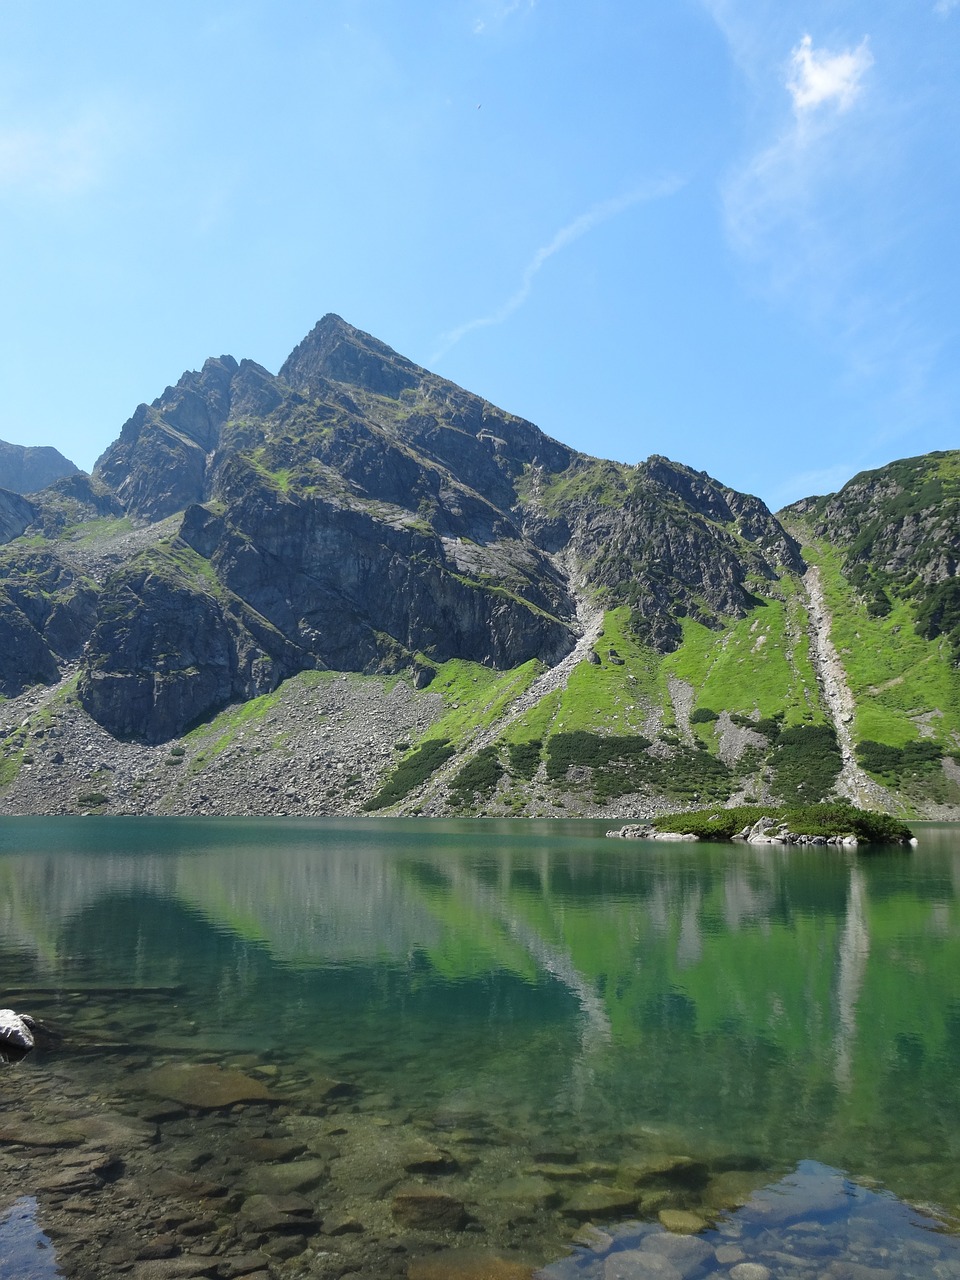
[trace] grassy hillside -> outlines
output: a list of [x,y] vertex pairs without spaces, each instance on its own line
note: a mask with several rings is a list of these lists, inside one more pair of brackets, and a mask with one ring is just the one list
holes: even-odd
[[757,607],[745,618],[727,624],[719,633],[688,619],[684,623],[682,646],[663,660],[661,669],[664,676],[672,675],[692,685],[696,693],[694,708],[766,718],[780,715],[787,725],[824,722],[824,716],[810,659],[807,614],[797,580],[784,576],[778,585],[783,598],[757,598]]
[[832,616],[832,640],[842,662],[855,703],[851,732],[859,763],[873,777],[902,796],[906,803],[956,804],[960,799],[956,762],[960,757],[960,676],[949,636],[941,635],[929,640],[922,633],[917,595],[886,586],[887,609],[877,612],[872,597],[853,583],[842,552],[819,541],[804,547],[806,558],[819,567],[825,600]]
[[[817,801],[829,796],[841,764],[836,740],[821,702],[810,654],[801,583],[786,577],[774,596],[759,600],[749,615],[715,630],[690,619],[684,621],[682,647],[664,657],[638,641],[626,606],[607,612],[594,649],[571,671],[566,683],[511,719],[511,701],[525,686],[522,671],[498,678],[464,663],[429,687],[457,692],[453,704],[388,778],[376,804],[418,812],[425,798],[455,812],[551,814],[585,812],[643,812],[777,796],[786,801]],[[500,735],[489,733],[498,713],[507,717]]]

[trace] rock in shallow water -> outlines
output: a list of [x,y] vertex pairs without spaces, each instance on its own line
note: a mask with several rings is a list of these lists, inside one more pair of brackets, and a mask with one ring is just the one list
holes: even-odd
[[145,1082],[147,1089],[153,1094],[199,1110],[215,1110],[244,1102],[271,1102],[276,1101],[264,1084],[238,1071],[226,1070],[211,1064],[170,1065],[149,1073]]
[[281,1164],[265,1165],[251,1170],[247,1180],[249,1188],[253,1192],[271,1195],[286,1195],[311,1190],[320,1185],[328,1171],[326,1162],[319,1159],[304,1159]]
[[409,1280],[530,1280],[534,1273],[532,1265],[521,1260],[504,1256],[496,1252],[484,1250],[463,1250],[457,1249],[440,1252],[428,1257],[411,1261],[408,1271]]
[[244,1201],[239,1214],[241,1223],[257,1231],[269,1233],[303,1232],[316,1229],[318,1225],[313,1205],[308,1201],[297,1195],[277,1196],[256,1193]]
[[462,1230],[469,1219],[463,1203],[447,1193],[427,1186],[416,1186],[402,1189],[394,1196],[392,1204],[392,1215],[398,1223],[409,1228],[430,1230],[435,1229]]
[[620,1188],[598,1184],[591,1184],[573,1194],[562,1207],[561,1211],[564,1216],[583,1221],[597,1218],[602,1219],[610,1219],[635,1210],[637,1206],[637,1193]]

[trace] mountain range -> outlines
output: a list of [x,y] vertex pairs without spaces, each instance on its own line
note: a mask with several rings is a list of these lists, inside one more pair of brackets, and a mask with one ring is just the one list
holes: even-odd
[[838,797],[914,815],[955,816],[960,806],[960,518],[960,452],[935,453],[857,475],[836,494],[802,500],[775,515],[759,500],[659,454],[632,466],[579,454],[523,420],[423,369],[335,316],[325,316],[274,375],[253,361],[214,357],[135,411],[88,477],[52,451],[0,448],[0,812],[223,812],[631,815],[706,804]]

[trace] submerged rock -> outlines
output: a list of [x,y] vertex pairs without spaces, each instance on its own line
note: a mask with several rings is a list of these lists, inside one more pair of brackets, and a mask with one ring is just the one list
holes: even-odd
[[511,1258],[489,1250],[457,1250],[444,1251],[411,1261],[408,1270],[409,1280],[530,1280],[534,1273],[533,1267],[520,1259]]
[[409,1228],[462,1230],[469,1218],[462,1202],[448,1193],[426,1186],[412,1186],[398,1191],[394,1197],[391,1208],[394,1219],[400,1224]]
[[245,1102],[271,1102],[276,1101],[264,1084],[238,1071],[226,1070],[212,1064],[166,1066],[149,1074],[146,1082],[148,1090],[157,1096],[170,1099],[197,1110],[214,1110]]
[[592,1184],[576,1192],[563,1205],[561,1211],[564,1216],[583,1221],[599,1218],[610,1218],[633,1211],[637,1208],[638,1198],[636,1192],[602,1184]]

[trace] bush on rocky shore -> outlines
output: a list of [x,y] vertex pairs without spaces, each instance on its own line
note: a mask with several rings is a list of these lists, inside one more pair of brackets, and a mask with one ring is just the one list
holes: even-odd
[[881,812],[859,809],[845,801],[805,806],[743,806],[727,809],[708,809],[663,815],[651,823],[631,824],[607,834],[632,838],[681,838],[720,841],[742,838],[755,843],[845,843],[852,846],[867,843],[908,844],[913,841],[913,832],[899,819]]

